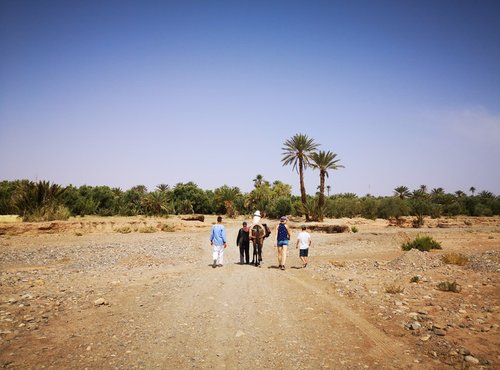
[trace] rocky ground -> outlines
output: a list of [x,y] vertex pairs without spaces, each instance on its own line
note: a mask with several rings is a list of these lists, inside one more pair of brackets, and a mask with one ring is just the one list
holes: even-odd
[[[226,266],[214,269],[210,266],[211,254],[208,237],[214,217],[209,215],[204,221],[185,221],[174,217],[167,219],[139,218],[87,218],[48,223],[0,223],[0,367],[9,369],[40,368],[201,368],[205,369],[236,368],[247,369],[264,368],[337,369],[394,368],[419,369],[500,368],[500,343],[499,326],[500,218],[463,218],[427,220],[423,229],[391,226],[386,220],[343,219],[329,220],[324,224],[355,226],[359,232],[332,234],[314,231],[310,265],[303,269],[294,248],[290,249],[287,271],[278,270],[272,240],[267,240],[264,247],[264,265],[260,268],[240,265],[235,241],[238,228],[243,219],[225,220],[230,245],[226,252]],[[413,239],[418,234],[430,235],[444,247],[433,252],[401,251],[401,244]],[[442,256],[451,253],[464,255],[467,261],[462,266],[443,262]],[[456,283],[456,292],[438,290],[439,283]],[[293,241],[302,220],[294,220],[290,223]]]

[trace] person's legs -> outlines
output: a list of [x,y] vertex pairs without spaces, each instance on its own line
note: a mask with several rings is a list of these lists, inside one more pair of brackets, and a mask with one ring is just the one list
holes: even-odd
[[219,255],[218,261],[218,265],[221,266],[223,265],[224,261],[224,245],[220,245],[222,246],[219,246],[219,251],[218,255]]
[[218,246],[214,244],[213,247],[213,267],[215,268],[217,264],[218,256]]
[[244,262],[244,257],[245,249],[244,245],[240,245],[239,247],[240,255],[240,264],[243,264]]
[[304,265],[303,267],[306,267],[308,262],[308,249],[301,249],[300,252],[300,257]]
[[286,263],[287,251],[287,245],[283,245],[281,255],[281,262],[282,268],[284,268]]
[[278,245],[277,248],[277,254],[278,264],[279,266],[277,267],[281,268],[282,262],[282,247]]
[[249,243],[247,244],[245,244],[244,247],[245,263],[248,264],[249,262]]

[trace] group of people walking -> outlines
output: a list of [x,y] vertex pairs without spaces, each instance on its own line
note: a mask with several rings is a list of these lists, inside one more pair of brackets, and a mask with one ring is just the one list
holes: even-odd
[[[262,253],[263,241],[265,237],[269,236],[270,232],[266,225],[261,223],[261,216],[259,211],[256,211],[250,226],[244,221],[238,232],[236,244],[239,248],[240,258],[240,264],[253,264],[260,266],[262,259]],[[287,251],[290,243],[291,237],[290,229],[287,225],[288,218],[284,215],[275,229],[276,241],[274,245],[277,249],[278,269],[285,270]],[[217,217],[217,224],[213,225],[210,240],[213,247],[213,268],[223,265],[223,260],[224,250],[227,246],[226,235],[224,225],[222,225],[222,217]],[[302,224],[301,231],[296,238],[296,249],[299,249],[299,256],[303,264],[303,268],[307,267],[309,249],[312,243],[310,234],[306,230],[306,226]],[[253,255],[252,260],[250,263],[250,240],[253,244]]]

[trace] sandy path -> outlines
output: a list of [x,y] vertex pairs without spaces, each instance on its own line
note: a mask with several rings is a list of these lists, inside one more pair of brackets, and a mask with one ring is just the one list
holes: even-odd
[[[403,345],[387,337],[382,331],[370,324],[310,276],[309,270],[292,267],[300,265],[298,258],[290,255],[288,269],[284,272],[275,268],[275,259],[270,241],[266,242],[263,267],[243,266],[233,263],[239,259],[236,246],[230,245],[226,251],[226,263],[224,268],[210,268],[211,251],[206,242],[206,235],[200,235],[197,240],[201,259],[183,273],[184,288],[174,293],[167,302],[157,301],[156,305],[163,308],[154,315],[159,337],[149,344],[151,348],[146,351],[151,357],[145,356],[143,364],[147,366],[155,364],[161,368],[207,368],[211,369],[300,368],[304,369],[333,368],[407,368],[413,365],[405,360]],[[228,229],[229,240],[234,240],[236,230]]]

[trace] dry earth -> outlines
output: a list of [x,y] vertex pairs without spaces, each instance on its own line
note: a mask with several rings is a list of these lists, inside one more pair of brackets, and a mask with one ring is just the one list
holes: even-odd
[[[0,222],[0,367],[11,369],[43,368],[100,369],[187,369],[425,369],[500,368],[500,344],[499,325],[500,218],[426,220],[424,229],[393,227],[386,221],[357,219],[328,220],[328,224],[356,226],[360,232],[337,234],[314,232],[310,264],[303,270],[294,248],[289,251],[286,271],[278,270],[272,240],[267,240],[264,247],[264,263],[261,268],[237,264],[239,257],[235,242],[237,231],[242,219],[225,220],[229,243],[224,267],[214,269],[210,266],[211,250],[208,239],[214,216],[207,216],[205,222],[147,218],[80,218],[65,222],[23,224]],[[430,252],[401,252],[400,245],[419,234],[425,233],[442,243],[443,250]],[[442,263],[442,255],[449,252],[462,253],[470,259],[468,264],[460,266]],[[439,291],[436,284],[443,281],[456,282],[462,287],[459,293]],[[293,240],[301,223],[291,221]],[[420,277],[417,283],[409,282],[415,276]],[[392,289],[401,293],[386,293]]]

